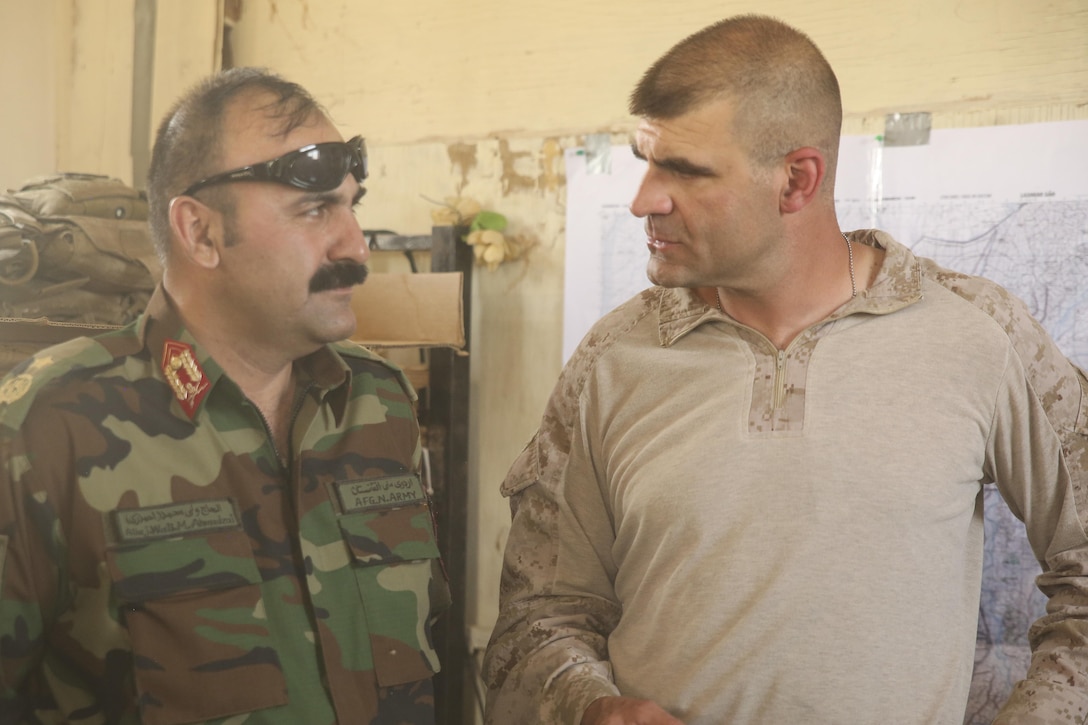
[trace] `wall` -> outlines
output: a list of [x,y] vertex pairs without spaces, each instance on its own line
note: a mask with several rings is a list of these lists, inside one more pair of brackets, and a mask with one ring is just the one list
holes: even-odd
[[55,169],[57,161],[55,139],[56,94],[53,82],[57,72],[56,0],[41,0],[30,3],[19,0],[0,0],[0,67],[7,69],[3,85],[4,101],[0,106],[0,148],[3,152],[4,163],[0,164],[0,192],[16,187],[25,179]]
[[147,103],[154,125],[180,91],[217,66],[221,23],[221,0],[0,0],[0,59],[5,72],[0,117],[0,191],[14,188],[30,177],[61,171],[105,174],[133,183],[133,137],[135,16],[138,3],[154,7],[152,75],[153,85],[149,98],[135,97],[135,103]]
[[[231,38],[235,64],[266,65],[309,87],[327,106],[346,136],[362,132],[368,139],[374,177],[359,216],[363,227],[417,234],[429,232],[432,201],[463,193],[510,217],[510,232],[532,247],[526,259],[476,274],[472,327],[471,493],[469,618],[484,635],[495,618],[499,571],[509,512],[497,489],[509,465],[533,432],[561,365],[565,190],[561,154],[589,133],[610,133],[622,144],[634,125],[625,110],[627,94],[644,68],[678,39],[721,17],[743,11],[776,14],[810,33],[836,67],[844,93],[847,133],[880,132],[885,112],[933,111],[935,127],[1088,118],[1088,3],[1083,0],[919,0],[915,2],[834,0],[674,0],[550,0],[242,0]],[[5,188],[28,176],[56,169],[90,171],[131,178],[133,0],[0,0],[0,51],[9,72],[0,113],[0,183]],[[153,121],[183,87],[217,63],[222,0],[158,0]],[[404,259],[387,254],[375,267],[404,268]]]

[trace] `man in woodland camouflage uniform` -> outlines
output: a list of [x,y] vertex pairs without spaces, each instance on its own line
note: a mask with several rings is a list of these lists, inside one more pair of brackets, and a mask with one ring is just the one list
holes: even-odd
[[164,278],[140,320],[119,332],[49,348],[12,371],[0,388],[0,567],[0,721],[167,724],[230,720],[251,723],[433,723],[432,675],[439,667],[428,637],[431,620],[448,602],[427,497],[416,474],[421,452],[411,388],[398,370],[359,347],[338,342],[353,333],[352,287],[366,279],[367,246],[353,213],[367,171],[362,139],[345,142],[307,91],[264,71],[238,68],[210,78],[178,102],[158,131],[149,176],[152,236],[164,263]]

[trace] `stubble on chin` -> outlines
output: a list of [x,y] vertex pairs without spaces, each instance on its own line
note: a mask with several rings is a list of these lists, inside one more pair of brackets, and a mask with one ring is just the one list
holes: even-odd
[[646,271],[647,279],[654,285],[667,288],[686,287],[693,286],[686,281],[687,276],[683,269],[677,269],[675,265],[671,265],[651,253],[651,257],[647,264]]

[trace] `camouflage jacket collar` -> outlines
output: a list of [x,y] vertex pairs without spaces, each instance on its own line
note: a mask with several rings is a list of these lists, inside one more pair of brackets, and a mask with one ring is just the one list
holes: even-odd
[[[816,325],[821,325],[860,312],[879,315],[894,312],[922,299],[922,276],[920,262],[908,248],[897,242],[890,235],[878,230],[862,230],[850,233],[851,241],[884,249],[885,255],[882,265],[870,287],[832,313]],[[669,348],[685,335],[704,323],[722,320],[722,313],[708,306],[691,288],[660,288],[657,300],[660,344]]]
[[[174,391],[178,408],[188,417],[193,418],[222,379],[228,380],[234,388],[238,388],[215,360],[187,330],[173,302],[160,283],[152,295],[144,312],[137,322],[137,336],[148,351],[161,376]],[[342,419],[350,394],[351,369],[331,346],[326,345],[313,353],[296,361],[295,365],[303,385],[312,384],[332,407],[332,412],[336,420]],[[170,365],[170,357],[176,360]]]

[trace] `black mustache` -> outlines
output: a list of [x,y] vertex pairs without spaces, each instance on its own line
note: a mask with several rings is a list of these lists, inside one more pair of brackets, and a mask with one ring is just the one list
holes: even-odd
[[368,269],[366,265],[346,260],[342,260],[333,264],[324,266],[318,269],[310,280],[309,289],[311,293],[315,293],[343,288],[361,284],[365,281],[368,275]]

